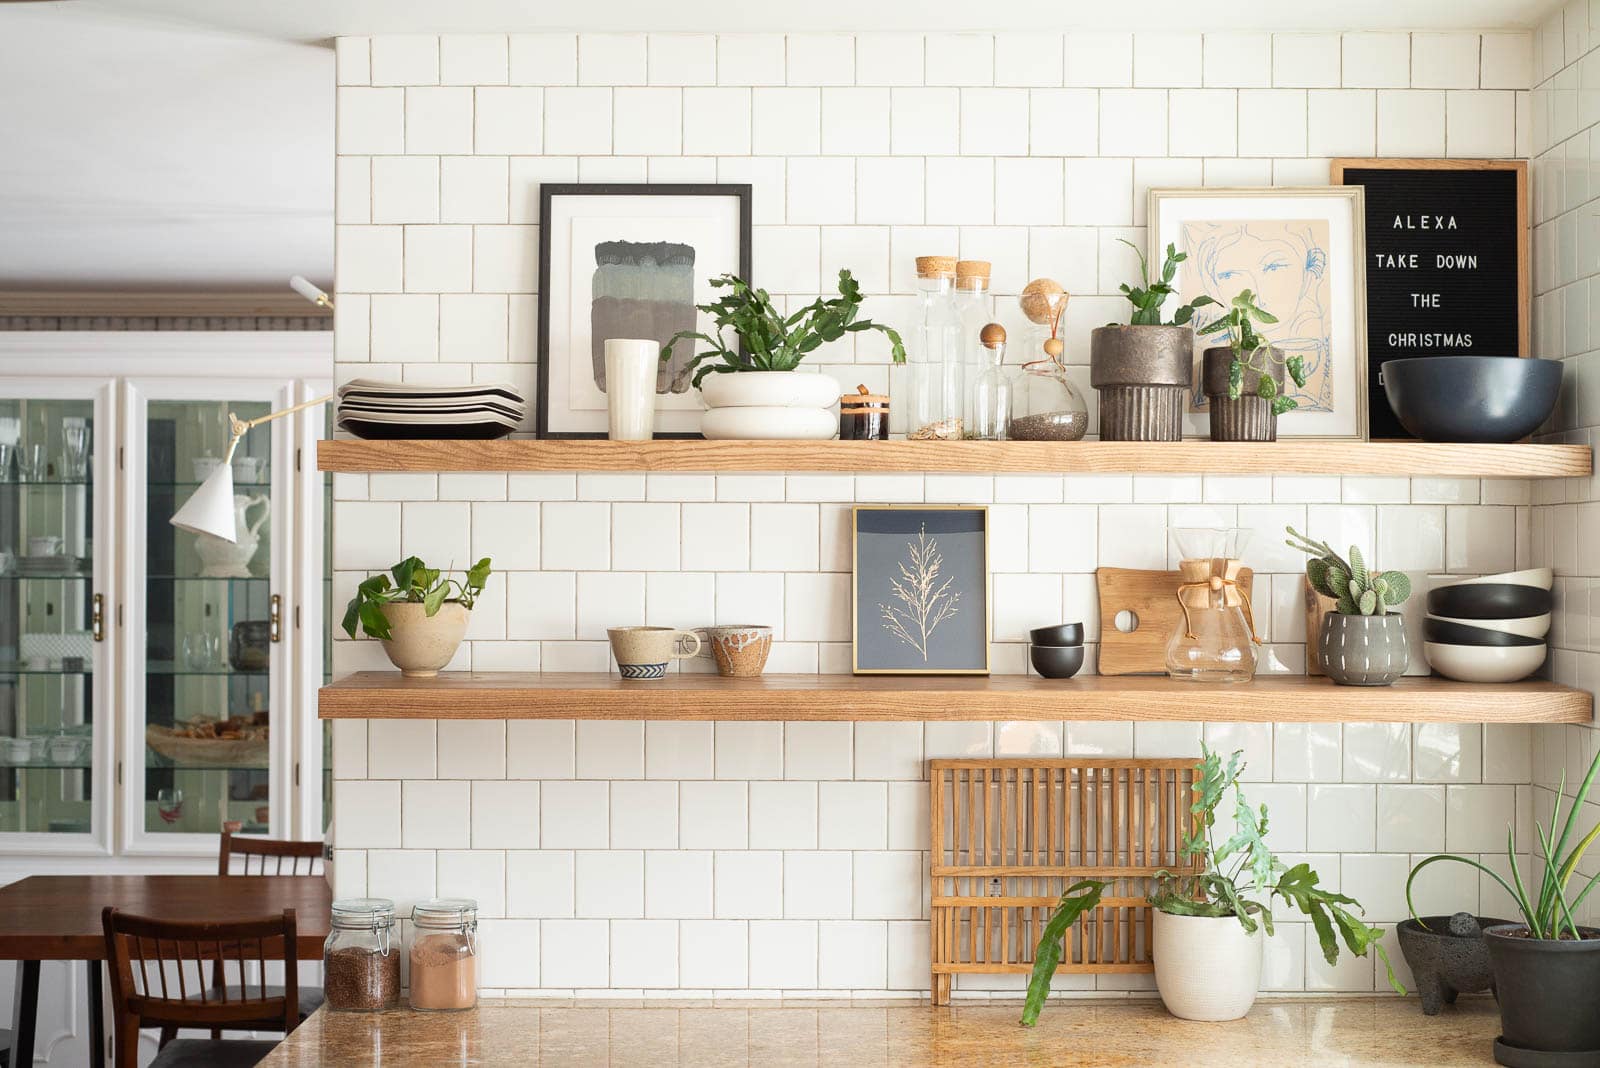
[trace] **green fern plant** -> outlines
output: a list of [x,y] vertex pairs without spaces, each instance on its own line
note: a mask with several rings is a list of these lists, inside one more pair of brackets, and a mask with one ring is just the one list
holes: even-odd
[[1188,258],[1186,253],[1179,253],[1172,243],[1167,246],[1160,278],[1152,283],[1148,262],[1143,252],[1132,242],[1119,238],[1121,242],[1134,250],[1139,260],[1142,285],[1134,286],[1124,283],[1118,288],[1134,307],[1129,325],[1187,325],[1192,320],[1196,308],[1217,303],[1211,296],[1203,294],[1177,308],[1170,323],[1163,323],[1162,307],[1168,297],[1178,291],[1172,284],[1179,264]]
[[1052,980],[1063,953],[1065,935],[1081,916],[1097,906],[1108,884],[1097,880],[1082,880],[1066,888],[1045,927],[1035,951],[1033,964],[1020,1023],[1026,1027],[1034,1026],[1049,992]]
[[1306,566],[1307,578],[1317,592],[1336,601],[1335,612],[1349,615],[1382,615],[1404,603],[1412,593],[1409,578],[1400,571],[1382,571],[1368,566],[1357,546],[1350,546],[1348,562],[1324,542],[1313,541],[1287,526],[1287,545],[1310,556]]

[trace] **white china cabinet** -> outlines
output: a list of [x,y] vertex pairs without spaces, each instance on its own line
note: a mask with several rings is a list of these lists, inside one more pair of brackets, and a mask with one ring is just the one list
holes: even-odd
[[237,821],[245,832],[285,838],[319,838],[326,824],[326,733],[316,717],[316,693],[324,678],[328,584],[326,541],[328,480],[315,470],[315,441],[327,433],[329,412],[319,407],[265,424],[246,435],[232,460],[239,539],[236,544],[179,531],[167,521],[227,451],[229,411],[246,420],[330,392],[331,335],[327,333],[29,333],[0,334],[0,879],[107,862],[113,868],[213,864],[222,822]]

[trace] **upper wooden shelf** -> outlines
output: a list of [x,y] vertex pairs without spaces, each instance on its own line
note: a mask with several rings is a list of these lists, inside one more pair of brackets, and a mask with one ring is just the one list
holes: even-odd
[[1029,676],[927,677],[774,674],[746,680],[694,673],[672,675],[660,681],[626,681],[613,674],[447,672],[433,679],[408,679],[394,671],[356,673],[319,690],[320,718],[354,718],[708,720],[997,720],[1332,721],[1503,723],[1588,723],[1592,714],[1591,694],[1540,680],[1500,685],[1469,684],[1428,677],[1404,678],[1391,687],[1349,687],[1306,676],[1262,676],[1247,684],[1206,685],[1153,677],[1084,677],[1059,682]]
[[744,472],[1114,473],[1211,474],[1312,474],[1490,478],[1544,478],[1586,476],[1591,472],[1591,449],[1581,445],[1299,441],[1268,443],[1217,443],[1199,440],[1170,443],[1107,442],[749,441],[662,440],[647,442],[512,439],[491,441],[367,440],[340,439],[319,441],[318,466],[322,471],[355,472],[571,471]]

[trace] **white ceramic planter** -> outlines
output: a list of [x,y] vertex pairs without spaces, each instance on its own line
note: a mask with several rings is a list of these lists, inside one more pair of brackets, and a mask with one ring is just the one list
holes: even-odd
[[391,629],[391,639],[382,642],[385,651],[392,663],[407,677],[433,677],[451,660],[464,637],[470,618],[470,611],[457,601],[442,604],[434,617],[427,617],[421,603],[392,603],[381,606],[380,610],[388,621]]
[[1259,923],[1254,934],[1247,933],[1235,916],[1217,918],[1176,916],[1154,909],[1152,952],[1157,986],[1167,1010],[1179,1018],[1200,1021],[1221,1021],[1242,1018],[1253,1005],[1259,987],[1265,936]]
[[702,418],[702,435],[714,440],[802,439],[807,440],[829,440],[837,434],[838,423],[832,408],[838,401],[841,390],[836,380],[826,375],[801,372],[743,372],[710,375],[702,382],[701,394],[708,409]]

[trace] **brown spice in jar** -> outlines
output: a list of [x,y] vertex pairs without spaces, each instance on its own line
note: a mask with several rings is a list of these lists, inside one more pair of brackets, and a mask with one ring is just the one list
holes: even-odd
[[410,949],[410,1002],[413,1009],[432,1010],[456,1010],[472,1008],[476,1002],[476,957],[465,936],[453,934],[432,934],[418,938]]
[[395,1006],[400,990],[400,958],[397,946],[387,954],[376,953],[357,945],[334,950],[326,955],[324,982],[326,1003],[331,1010],[348,1011],[380,1011]]

